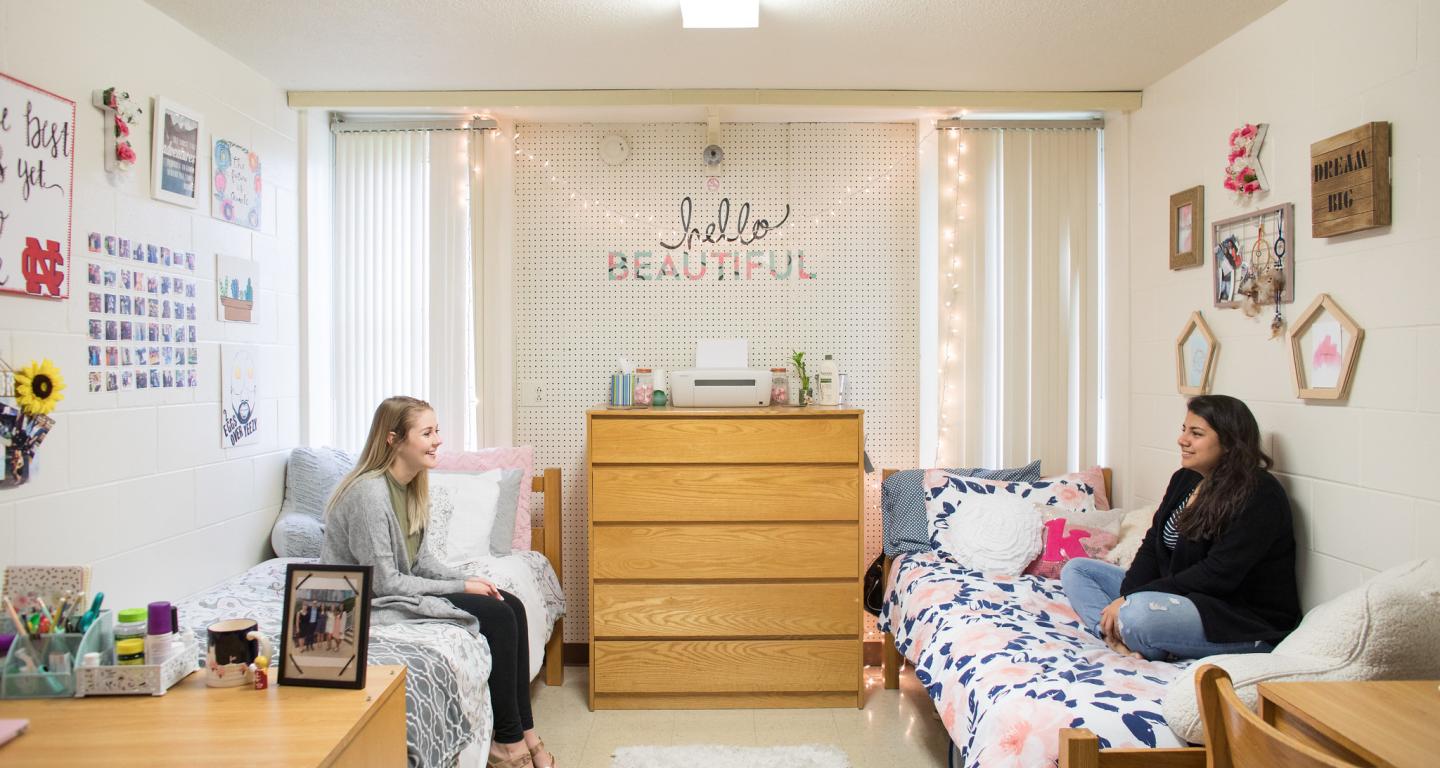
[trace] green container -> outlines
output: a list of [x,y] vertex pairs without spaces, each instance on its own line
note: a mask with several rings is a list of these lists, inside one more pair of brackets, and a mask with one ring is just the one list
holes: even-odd
[[[84,633],[55,633],[40,636],[32,642],[18,635],[4,660],[3,675],[0,679],[0,698],[50,698],[73,697],[76,690],[75,665],[89,652],[100,652],[103,664],[114,664],[114,613],[105,609]],[[48,671],[53,656],[64,671]],[[7,621],[0,621],[0,625],[10,625]],[[4,626],[0,626],[0,631],[8,631]],[[29,661],[35,662],[33,670]]]

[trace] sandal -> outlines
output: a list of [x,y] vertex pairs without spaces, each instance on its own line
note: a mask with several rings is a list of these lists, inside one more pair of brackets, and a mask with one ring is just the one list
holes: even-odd
[[532,757],[532,766],[534,760],[539,758],[543,755],[547,760],[547,765],[543,768],[557,768],[556,760],[553,754],[546,750],[543,739],[537,739],[537,743],[535,747],[529,749],[530,756]]
[[533,764],[531,759],[531,755],[528,752],[512,758],[504,758],[496,756],[492,754],[488,755],[486,764],[487,768],[532,768]]

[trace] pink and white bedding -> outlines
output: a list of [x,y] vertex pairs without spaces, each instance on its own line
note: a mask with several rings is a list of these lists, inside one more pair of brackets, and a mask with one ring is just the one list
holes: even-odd
[[990,578],[931,551],[905,554],[894,560],[878,627],[893,634],[898,649],[914,665],[917,678],[924,684],[967,768],[1055,766],[1058,758],[1058,729],[1083,726],[1097,734],[1103,747],[1169,747],[1185,745],[1165,724],[1160,705],[1167,683],[1189,665],[1141,660],[1118,655],[1085,630],[1063,594],[1060,581],[1033,576]]

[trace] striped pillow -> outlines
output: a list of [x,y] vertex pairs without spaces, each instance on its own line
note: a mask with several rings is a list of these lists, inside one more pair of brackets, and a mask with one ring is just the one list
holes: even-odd
[[[906,552],[928,551],[930,547],[924,481],[925,469],[911,469],[894,473],[882,483],[881,503],[883,522],[884,552],[892,558]],[[1041,479],[1040,460],[1035,460],[1022,467],[1001,469],[972,468],[966,469],[944,469],[946,473],[983,479],[1004,481],[1037,482]]]

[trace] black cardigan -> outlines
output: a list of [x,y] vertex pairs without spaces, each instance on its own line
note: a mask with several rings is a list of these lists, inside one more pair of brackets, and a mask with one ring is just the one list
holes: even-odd
[[1212,642],[1279,641],[1295,628],[1301,617],[1296,576],[1296,553],[1290,504],[1282,485],[1267,471],[1243,508],[1216,538],[1195,540],[1181,535],[1173,553],[1164,547],[1162,530],[1181,500],[1201,482],[1200,474],[1183,468],[1174,474],[1141,546],[1121,585],[1121,596],[1150,591],[1182,595],[1192,600],[1199,611],[1206,637]]

